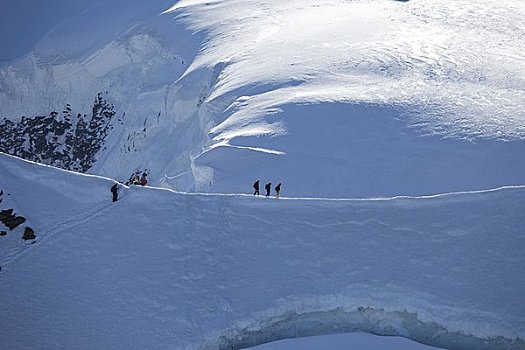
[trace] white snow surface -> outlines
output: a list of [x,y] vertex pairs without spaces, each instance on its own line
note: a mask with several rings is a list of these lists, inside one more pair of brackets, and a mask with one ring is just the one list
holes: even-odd
[[270,343],[250,348],[252,350],[317,350],[321,349],[340,350],[356,349],[363,350],[382,350],[386,349],[391,350],[439,350],[438,348],[427,346],[399,337],[381,337],[365,333],[352,333],[348,334],[340,334],[300,338],[296,339],[288,339]]
[[268,113],[285,104],[337,101],[414,106],[417,121],[446,135],[480,133],[486,136],[524,137],[524,115],[520,107],[525,103],[523,91],[525,72],[523,49],[524,43],[522,18],[525,14],[525,7],[521,1],[411,1],[404,3],[393,1],[335,1],[331,0],[289,1],[203,1],[182,0],[167,12],[186,11],[189,22],[195,27],[212,31],[204,52],[195,60],[190,70],[223,62],[228,63],[208,99],[212,100],[242,87],[256,83],[280,86],[265,89],[249,99],[232,105],[234,112],[212,131],[217,133],[216,139],[231,139],[229,130],[242,130],[250,120]]
[[0,340],[9,349],[62,349],[240,349],[286,338],[358,331],[400,336],[445,349],[525,349],[525,257],[522,252],[525,246],[525,187],[521,186],[484,191],[456,193],[431,196],[364,199],[268,198],[239,194],[184,194],[165,189],[144,187],[120,188],[121,199],[115,204],[110,201],[113,180],[56,169],[0,154],[0,186],[28,219],[38,235],[35,244],[22,243],[10,235],[0,238],[0,325]]
[[[520,0],[431,0],[392,1],[388,0],[208,0],[134,0],[118,1],[68,2],[66,16],[44,35],[29,54],[12,61],[0,69],[0,115],[16,119],[24,115],[47,114],[70,103],[74,112],[89,113],[96,93],[105,92],[125,122],[117,124],[91,172],[125,180],[138,168],[150,168],[152,184],[185,191],[218,192],[241,192],[254,180],[283,182],[285,191],[293,196],[356,197],[416,195],[488,188],[524,183],[525,166],[513,160],[525,153],[525,56],[524,3]],[[20,41],[32,40],[21,35]]]
[[[116,107],[118,119],[89,176],[33,164],[0,153],[0,188],[5,192],[1,206],[27,218],[37,237],[35,243],[21,241],[21,226],[0,239],[0,347],[12,349],[110,349],[240,349],[288,338],[363,331],[380,335],[399,336],[441,348],[468,350],[525,349],[525,210],[525,108],[525,3],[520,0],[399,0],[114,0],[37,2],[19,18],[27,0],[0,4],[0,29],[12,28],[16,18],[28,24],[11,39],[1,38],[11,49],[0,55],[0,69],[0,116],[14,119],[60,111],[69,102],[74,113],[88,114],[99,91]],[[111,177],[124,181],[137,169],[150,169],[150,184],[166,188],[121,187],[121,201],[110,203]],[[283,198],[258,198],[246,193],[255,179],[283,183]]]

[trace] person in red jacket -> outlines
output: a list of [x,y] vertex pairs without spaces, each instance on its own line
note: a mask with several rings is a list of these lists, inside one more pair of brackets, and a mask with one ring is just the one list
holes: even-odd
[[147,180],[145,172],[142,176],[142,178],[140,180],[140,185],[144,186],[147,185],[148,181]]

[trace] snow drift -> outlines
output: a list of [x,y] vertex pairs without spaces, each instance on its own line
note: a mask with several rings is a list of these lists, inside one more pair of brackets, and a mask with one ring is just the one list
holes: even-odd
[[120,201],[110,203],[112,180],[73,173],[0,155],[0,185],[33,224],[37,237],[35,244],[25,244],[0,236],[0,244],[10,244],[9,255],[2,249],[0,281],[0,338],[9,348],[28,349],[38,344],[41,349],[74,348],[116,348],[235,349],[289,337],[356,331],[398,335],[448,349],[524,349],[525,311],[523,237],[525,187],[510,187],[487,191],[456,193],[424,197],[379,198],[362,200],[342,199],[257,198],[251,195],[187,194],[153,188],[122,188]]

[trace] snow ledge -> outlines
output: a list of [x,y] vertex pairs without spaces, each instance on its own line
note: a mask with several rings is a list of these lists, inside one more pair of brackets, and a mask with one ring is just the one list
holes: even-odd
[[424,322],[420,320],[417,313],[406,311],[386,311],[380,308],[360,307],[351,311],[336,308],[328,311],[318,311],[299,314],[294,312],[290,312],[258,322],[242,329],[231,330],[221,335],[210,344],[206,344],[203,349],[244,349],[267,343],[285,339],[343,333],[364,332],[382,336],[400,336],[426,345],[454,350],[504,350],[525,349],[525,341],[519,338],[511,339],[500,337],[481,338],[459,332],[453,332],[434,322]]

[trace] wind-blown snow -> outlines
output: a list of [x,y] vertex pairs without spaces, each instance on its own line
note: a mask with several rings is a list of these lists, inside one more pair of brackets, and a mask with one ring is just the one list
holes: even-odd
[[512,139],[525,137],[525,116],[521,107],[525,104],[524,84],[525,72],[524,40],[522,19],[525,15],[525,8],[521,1],[412,1],[405,3],[393,1],[284,1],[274,0],[259,2],[239,0],[231,1],[186,1],[182,0],[167,12],[181,13],[196,28],[211,32],[202,54],[194,61],[189,71],[205,66],[212,67],[218,62],[228,62],[208,100],[212,100],[235,90],[257,84],[267,84],[268,88],[242,103],[228,118],[213,130],[219,134],[215,138],[228,138],[227,131],[232,128],[236,129],[284,104],[322,102],[362,102],[403,106],[408,108],[412,122],[438,134],[467,137],[481,136]]
[[[117,123],[90,172],[126,180],[136,169],[150,168],[151,183],[184,191],[239,192],[256,179],[283,182],[288,193],[295,196],[390,196],[399,194],[416,195],[463,190],[476,190],[524,182],[525,169],[514,161],[498,160],[518,157],[525,152],[524,79],[524,6],[519,0],[447,1],[346,1],[340,0],[306,1],[167,1],[120,1],[96,2],[58,23],[24,58],[12,62],[0,70],[0,115],[12,118],[50,113],[70,103],[74,112],[88,113],[96,94],[105,91],[123,123]],[[446,153],[450,166],[431,159],[442,159]],[[414,177],[417,188],[403,184]],[[327,174],[340,174],[326,184]],[[371,161],[362,158],[370,154]]]
[[0,155],[0,185],[31,221],[38,236],[35,245],[13,246],[10,254],[1,257],[0,290],[0,339],[11,348],[31,348],[37,343],[41,349],[74,348],[116,348],[235,349],[291,337],[358,331],[401,336],[448,349],[524,349],[525,309],[524,248],[524,187],[416,198],[412,197],[368,200],[292,199],[256,198],[250,195],[181,194],[159,188],[123,188],[118,203],[110,203],[111,179],[80,175]]

